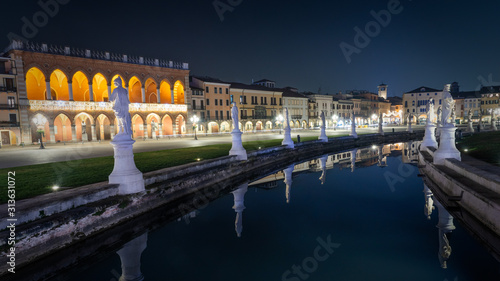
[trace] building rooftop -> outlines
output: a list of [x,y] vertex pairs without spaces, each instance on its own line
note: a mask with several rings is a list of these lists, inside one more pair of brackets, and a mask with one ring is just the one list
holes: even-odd
[[440,92],[443,90],[440,90],[428,87],[422,86],[420,87],[415,89],[411,91],[405,93],[414,93],[431,92]]
[[98,51],[87,49],[81,49],[65,46],[61,46],[35,43],[33,42],[25,42],[14,40],[5,48],[4,53],[0,56],[6,56],[4,55],[13,50],[19,50],[31,52],[52,54],[57,55],[103,60],[127,63],[153,66],[189,70],[189,64],[187,63],[174,62],[169,60],[164,60],[149,58],[138,56],[131,56],[123,54],[112,53],[103,51]]
[[500,93],[500,86],[482,86],[480,90],[480,94],[491,93]]
[[206,76],[201,76],[191,75],[190,78],[191,81],[193,77],[201,81],[209,83],[216,83],[225,84],[229,84],[231,83],[225,82],[219,79]]

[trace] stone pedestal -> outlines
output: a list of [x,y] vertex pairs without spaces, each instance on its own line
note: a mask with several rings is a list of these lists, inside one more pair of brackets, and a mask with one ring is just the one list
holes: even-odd
[[284,145],[288,146],[288,147],[293,149],[294,147],[294,143],[291,137],[291,130],[289,126],[287,126],[284,130],[284,140],[282,141],[282,145]]
[[408,122],[407,132],[412,133],[413,133],[413,130],[411,125],[411,121]]
[[328,138],[326,134],[325,126],[323,125],[322,124],[321,129],[320,135],[318,139],[324,142],[328,142]]
[[351,152],[351,172],[354,172],[355,168],[355,164],[356,160],[357,149],[353,149]]
[[142,173],[137,168],[134,161],[133,144],[136,142],[123,133],[117,134],[111,142],[114,149],[114,168],[112,172],[109,176],[109,184],[119,184],[119,194],[131,194],[145,191],[144,179]]
[[437,149],[438,148],[438,144],[436,140],[435,135],[436,126],[433,124],[427,124],[425,128],[425,133],[423,141],[421,145],[422,149],[426,149],[426,147],[433,147]]
[[467,130],[465,131],[469,132],[474,133],[475,131],[473,127],[473,124],[470,120],[468,123]]
[[147,245],[147,233],[144,234],[125,244],[117,253],[120,257],[122,270],[122,273],[119,281],[141,281],[145,279],[141,272],[141,256]]
[[440,132],[441,132],[439,148],[434,152],[434,158],[433,163],[440,165],[444,164],[444,160],[447,158],[453,158],[459,160],[461,160],[460,152],[457,149],[455,145],[455,133],[456,127],[452,126],[452,127],[445,126],[440,128]]
[[356,131],[356,126],[354,122],[352,122],[351,125],[351,131],[349,135],[350,136],[355,137],[353,138],[358,138]]
[[242,213],[245,208],[244,203],[244,196],[248,189],[248,183],[247,183],[240,186],[234,191],[232,192],[234,197],[234,204],[233,208],[237,214],[236,213],[235,226],[235,230],[237,234],[237,237],[241,237],[242,229],[243,228],[242,223]]
[[379,123],[378,130],[378,134],[383,135],[384,135],[384,133],[382,123]]
[[231,132],[232,138],[232,147],[230,151],[229,150],[229,155],[236,155],[238,160],[247,160],[247,155],[246,151],[242,145],[242,142],[241,137],[242,133],[239,129],[235,129]]

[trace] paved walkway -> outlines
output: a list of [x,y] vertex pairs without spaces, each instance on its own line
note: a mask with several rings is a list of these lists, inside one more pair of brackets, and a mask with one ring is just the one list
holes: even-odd
[[[103,142],[92,142],[64,144],[60,143],[56,144],[47,144],[45,149],[39,149],[39,145],[29,145],[24,147],[16,146],[3,146],[0,150],[0,168],[6,168],[38,164],[73,160],[113,155],[113,149],[108,140]],[[192,136],[186,137],[155,140],[137,140],[134,146],[134,153],[188,147],[193,147],[229,143],[231,143],[231,137],[228,133],[223,135],[214,135],[210,136],[198,135],[198,140],[194,140]],[[254,141],[276,139],[282,139],[284,135],[277,132],[269,133],[245,133],[241,136],[243,141]],[[302,137],[315,136],[319,136],[320,130],[293,130],[292,137],[299,135]],[[343,129],[339,130],[327,130],[327,135],[332,136],[349,134],[350,130]],[[401,131],[407,130],[405,126],[398,126],[394,127],[384,127],[384,131]],[[378,128],[365,128],[363,129],[357,129],[357,133],[376,133]],[[423,129],[423,126],[413,126],[414,129]]]

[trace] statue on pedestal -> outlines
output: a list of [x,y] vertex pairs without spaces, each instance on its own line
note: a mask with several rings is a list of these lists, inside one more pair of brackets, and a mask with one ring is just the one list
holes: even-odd
[[231,115],[232,117],[234,130],[239,130],[238,108],[237,108],[235,103],[233,101],[233,106],[231,110]]
[[434,118],[434,102],[433,98],[430,98],[428,101],[426,108],[427,116],[427,124],[431,124],[433,122]]
[[122,86],[122,81],[120,77],[119,77],[114,80],[114,84],[116,87],[111,94],[110,100],[113,104],[113,109],[118,121],[118,133],[115,137],[122,134],[129,136],[132,136],[131,123],[131,117],[129,111],[129,105],[130,103],[127,90]]
[[442,111],[441,122],[442,126],[454,126],[454,120],[450,121],[451,116],[452,118],[452,113],[454,110],[455,106],[455,102],[453,98],[447,89],[449,85],[450,84],[447,84],[444,91],[442,103]]

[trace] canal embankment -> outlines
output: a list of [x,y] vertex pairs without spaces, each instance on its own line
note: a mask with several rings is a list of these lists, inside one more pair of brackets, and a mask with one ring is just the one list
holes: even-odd
[[[147,191],[130,195],[117,195],[118,186],[104,182],[69,190],[65,190],[20,201],[17,207],[18,219],[15,230],[15,240],[16,266],[21,267],[54,252],[83,241],[98,234],[145,214],[174,201],[189,197],[194,198],[188,203],[179,205],[177,213],[185,215],[230,191],[230,187],[235,187],[244,182],[272,172],[279,166],[289,165],[301,160],[320,155],[338,152],[366,146],[420,140],[424,132],[407,133],[407,132],[381,134],[362,135],[357,138],[348,137],[332,138],[327,142],[315,141],[296,143],[294,150],[284,146],[262,149],[248,153],[248,161],[237,160],[235,156],[227,156],[215,159],[168,168],[143,174]],[[6,242],[10,233],[4,224],[0,233],[2,244],[2,260],[10,249]],[[4,273],[8,265],[1,261],[0,267]],[[5,213],[0,221],[5,222],[7,218]],[[3,204],[0,208],[7,209],[7,205]]]
[[445,208],[468,229],[468,231],[482,243],[486,245],[496,259],[500,261],[500,215],[500,167],[495,166],[472,158],[466,155],[462,155],[462,161],[454,159],[445,159],[444,165],[437,165],[433,163],[433,158],[434,148],[422,149],[419,153],[419,170],[425,182]]

